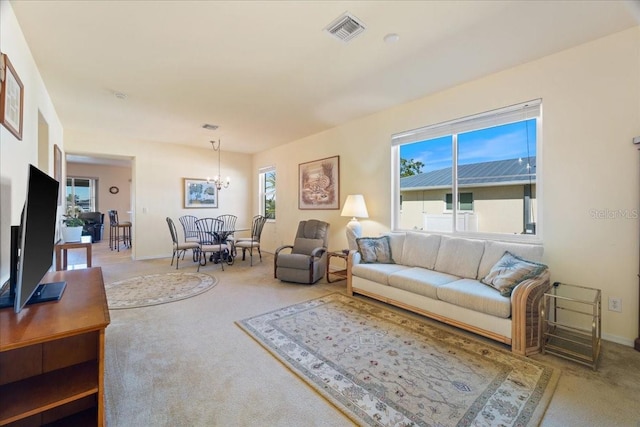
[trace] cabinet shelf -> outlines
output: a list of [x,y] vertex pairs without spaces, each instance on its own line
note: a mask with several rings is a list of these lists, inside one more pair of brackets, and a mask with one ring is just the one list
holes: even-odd
[[53,408],[90,395],[98,392],[98,368],[97,361],[91,361],[61,369],[0,386],[0,393],[3,397],[3,403],[0,409],[0,425],[5,425],[18,420]]

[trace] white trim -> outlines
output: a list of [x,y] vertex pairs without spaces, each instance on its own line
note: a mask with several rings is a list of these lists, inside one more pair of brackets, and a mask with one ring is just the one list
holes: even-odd
[[445,122],[430,125],[416,129],[398,133],[392,135],[392,145],[396,146],[414,142],[418,142],[439,137],[497,126],[509,123],[518,122],[537,117],[541,117],[541,99],[537,99],[522,103],[469,116]]

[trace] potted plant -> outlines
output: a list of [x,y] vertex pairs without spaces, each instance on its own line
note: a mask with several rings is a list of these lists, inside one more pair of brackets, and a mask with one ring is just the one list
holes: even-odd
[[62,227],[62,234],[64,242],[77,242],[81,241],[81,238],[84,224],[84,220],[83,220],[77,216],[77,211],[71,208],[67,208],[67,214],[63,220],[64,227]]

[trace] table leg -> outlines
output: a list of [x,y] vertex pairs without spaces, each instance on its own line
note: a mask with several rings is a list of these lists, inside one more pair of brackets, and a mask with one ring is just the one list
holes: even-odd
[[60,271],[62,270],[61,265],[61,252],[62,252],[61,248],[57,246],[56,249],[56,271]]

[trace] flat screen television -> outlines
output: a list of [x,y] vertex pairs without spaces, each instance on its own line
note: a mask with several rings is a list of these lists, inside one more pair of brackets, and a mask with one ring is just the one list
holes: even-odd
[[41,283],[43,277],[51,267],[55,242],[55,235],[57,216],[57,205],[59,186],[59,182],[34,166],[29,164],[27,193],[19,227],[13,226],[11,231],[11,260],[10,283],[8,292],[0,298],[0,308],[13,306],[16,313],[20,312],[25,305],[49,301],[60,300],[67,282]]

